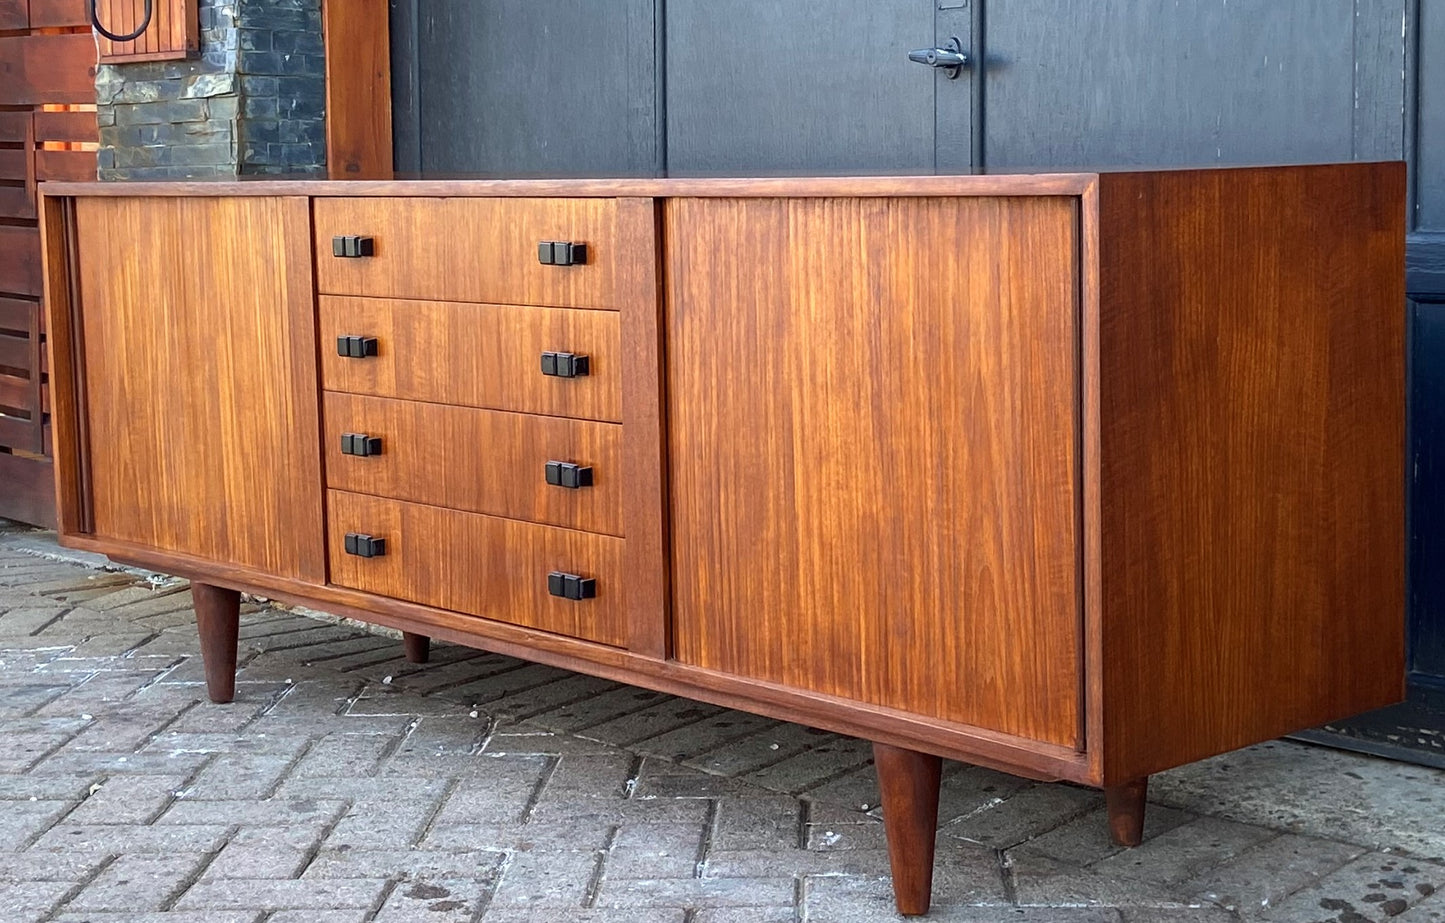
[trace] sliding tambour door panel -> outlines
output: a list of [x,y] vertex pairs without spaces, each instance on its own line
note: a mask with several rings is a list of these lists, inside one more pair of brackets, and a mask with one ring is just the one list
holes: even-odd
[[305,198],[80,198],[75,201],[85,373],[84,404],[95,535],[317,582],[325,580],[308,206]]
[[1080,745],[1080,622],[1076,588],[1078,457],[1076,431],[1077,201],[1068,197],[997,198],[670,200],[666,207],[668,378],[676,655],[690,664],[1066,746]]

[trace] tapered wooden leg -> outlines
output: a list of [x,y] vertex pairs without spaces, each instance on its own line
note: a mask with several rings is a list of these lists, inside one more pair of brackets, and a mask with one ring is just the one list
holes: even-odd
[[228,703],[234,700],[238,641],[240,594],[236,591],[206,584],[192,582],[191,588],[209,697],[214,703]]
[[1148,776],[1140,779],[1104,789],[1111,837],[1115,844],[1126,847],[1135,847],[1141,844],[1144,824]]
[[411,663],[420,664],[427,663],[429,658],[430,637],[409,632],[402,632],[406,660]]
[[875,762],[882,796],[882,806],[897,910],[904,915],[923,915],[930,907],[942,761],[939,757],[875,742],[873,746]]

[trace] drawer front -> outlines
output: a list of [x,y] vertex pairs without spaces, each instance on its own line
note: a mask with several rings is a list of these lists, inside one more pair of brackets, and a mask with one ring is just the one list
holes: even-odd
[[[323,387],[327,390],[613,422],[621,422],[620,329],[616,312],[324,296],[319,299]],[[563,353],[587,357],[587,374],[571,378],[544,374],[543,353]],[[374,355],[341,357],[337,343],[339,337],[374,338]]]
[[[320,293],[612,309],[618,308],[614,285],[618,260],[615,202],[607,199],[557,199],[317,198],[314,207],[317,287]],[[540,242],[586,244],[586,262],[578,265],[543,264],[538,253]],[[369,239],[362,256],[336,256],[337,237]],[[633,258],[653,258],[650,251]]]
[[[327,487],[613,535],[622,535],[621,425],[335,393],[324,395]],[[580,486],[547,482],[549,462],[578,466],[578,470],[553,469],[552,480]],[[359,445],[347,436],[378,440]]]
[[[624,541],[617,538],[333,490],[328,492],[328,531],[331,580],[336,585],[609,645],[623,646],[626,638],[625,609],[621,578]],[[549,590],[549,574],[556,572],[595,580],[595,597],[580,599],[553,596]],[[385,540],[384,553],[367,558],[346,552],[346,534],[355,533]]]

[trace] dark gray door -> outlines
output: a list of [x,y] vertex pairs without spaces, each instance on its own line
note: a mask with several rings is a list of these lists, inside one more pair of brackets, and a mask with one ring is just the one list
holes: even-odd
[[834,0],[821,4],[755,0],[668,0],[666,7],[665,99],[666,103],[667,170],[671,175],[967,172],[970,168],[972,78],[967,67],[951,80],[947,72],[908,61],[909,50],[943,46],[956,36],[966,51],[971,42],[971,12],[964,0]]
[[1403,155],[1405,92],[1405,0],[1230,0],[1226,3],[1147,0],[988,0],[984,156],[986,168],[1283,163],[1398,158]]
[[507,176],[607,175],[612,176],[655,175],[659,161],[654,0],[394,0],[392,7],[393,109],[397,170],[409,173],[462,173]]

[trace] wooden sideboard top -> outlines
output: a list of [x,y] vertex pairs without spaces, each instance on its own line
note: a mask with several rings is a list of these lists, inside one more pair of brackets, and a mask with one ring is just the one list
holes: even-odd
[[1369,169],[1379,165],[1365,162],[1353,164],[1289,166],[1228,166],[1180,169],[966,175],[727,178],[419,179],[349,181],[305,179],[201,180],[154,182],[48,182],[40,184],[42,194],[53,196],[330,196],[537,197],[875,197],[1031,195],[1080,195],[1095,185],[1100,176],[1126,173],[1235,172],[1306,169],[1310,166]]

